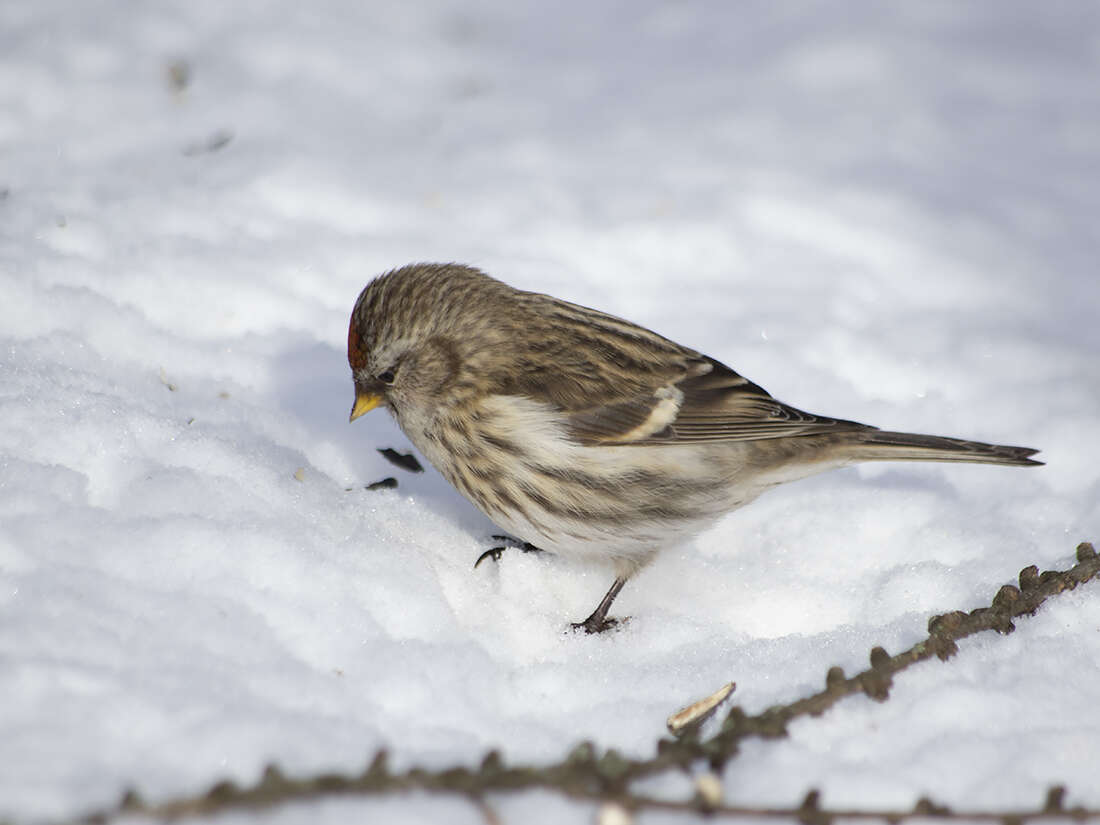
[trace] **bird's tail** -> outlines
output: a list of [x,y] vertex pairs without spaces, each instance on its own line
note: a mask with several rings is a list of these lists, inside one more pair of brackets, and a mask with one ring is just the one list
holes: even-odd
[[997,445],[968,440],[919,434],[873,430],[860,432],[858,443],[851,446],[848,452],[856,461],[885,460],[913,460],[969,462],[1021,466],[1043,465],[1043,462],[1029,458],[1039,450],[1024,447]]

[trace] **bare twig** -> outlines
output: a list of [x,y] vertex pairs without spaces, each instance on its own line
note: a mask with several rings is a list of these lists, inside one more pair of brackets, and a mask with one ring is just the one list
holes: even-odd
[[394,773],[388,768],[386,750],[379,751],[360,774],[326,774],[298,779],[286,777],[275,764],[268,766],[259,782],[247,788],[221,781],[202,795],[155,803],[145,802],[135,791],[128,791],[118,805],[83,816],[81,823],[105,823],[123,815],[141,814],[169,820],[186,816],[212,815],[233,809],[260,809],[332,795],[384,795],[418,791],[454,795],[473,801],[489,825],[499,821],[485,800],[486,794],[544,789],[578,800],[613,803],[628,811],[658,810],[691,812],[727,818],[758,817],[793,819],[808,825],[829,825],[837,819],[885,821],[891,823],[917,818],[978,821],[1020,825],[1036,819],[1081,821],[1100,818],[1100,808],[1064,807],[1065,787],[1051,787],[1041,808],[1002,811],[987,809],[956,811],[922,797],[911,810],[822,808],[819,792],[811,789],[797,808],[747,807],[724,803],[713,786],[685,800],[657,799],[630,791],[632,781],[670,770],[690,770],[707,763],[715,773],[737,755],[739,743],[749,737],[772,738],[785,736],[789,722],[798,717],[821,715],[841,699],[861,693],[877,701],[887,701],[894,676],[915,663],[935,657],[945,661],[959,651],[957,641],[990,629],[1006,635],[1014,630],[1014,619],[1034,613],[1047,599],[1100,575],[1100,560],[1091,544],[1083,543],[1077,547],[1077,564],[1067,570],[1042,572],[1033,566],[1020,571],[1019,586],[1003,585],[987,607],[935,616],[928,621],[928,637],[893,657],[879,646],[870,651],[870,668],[848,678],[838,666],[829,669],[822,692],[748,716],[740,706],[732,707],[717,734],[705,739],[691,726],[677,739],[661,738],[652,759],[628,759],[612,749],[601,752],[588,741],[575,747],[561,762],[544,766],[508,765],[498,751],[490,751],[476,768],[458,767],[435,771],[416,768]]

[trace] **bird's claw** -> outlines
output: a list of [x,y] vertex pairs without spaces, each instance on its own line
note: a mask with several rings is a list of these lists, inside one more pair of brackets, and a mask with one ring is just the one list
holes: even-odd
[[481,553],[475,562],[474,566],[475,570],[486,558],[490,558],[495,562],[499,562],[504,551],[511,548],[522,550],[525,553],[540,553],[544,551],[528,542],[505,535],[492,535],[491,538],[495,541],[502,542],[502,545],[493,547]]
[[544,551],[528,542],[506,535],[492,535],[491,538],[496,541],[502,542],[504,546],[497,549],[503,550],[509,548],[519,549],[526,553],[540,553]]
[[489,549],[480,554],[476,560],[474,566],[475,570],[486,558],[490,558],[495,562],[499,562],[503,553],[506,548],[502,546],[498,546]]
[[571,629],[575,632],[582,630],[587,634],[599,634],[620,626],[626,623],[627,617],[621,620],[611,617],[598,618],[594,616],[590,616],[584,621],[570,624]]

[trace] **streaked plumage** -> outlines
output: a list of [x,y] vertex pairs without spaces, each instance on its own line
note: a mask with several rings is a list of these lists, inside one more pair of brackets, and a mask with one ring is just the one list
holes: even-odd
[[691,535],[776,484],[861,460],[934,460],[1035,466],[1033,449],[882,430],[855,422],[809,414],[783,403],[721,363],[623,319],[545,295],[517,290],[472,268],[454,264],[414,264],[384,274],[366,286],[352,311],[347,352],[357,393],[352,419],[377,405],[386,405],[416,448],[465,496],[505,530],[547,551],[614,563],[617,579],[610,593],[583,626],[591,632],[607,628],[606,609],[625,581],[664,546]]

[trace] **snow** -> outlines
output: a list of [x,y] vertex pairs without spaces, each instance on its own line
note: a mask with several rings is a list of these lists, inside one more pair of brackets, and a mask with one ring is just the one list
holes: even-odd
[[[17,0],[0,5],[0,768],[0,817],[21,822],[78,815],[116,801],[127,786],[153,801],[202,791],[223,778],[252,783],[270,761],[292,775],[358,771],[385,744],[397,766],[475,765],[491,746],[513,761],[555,762],[581,739],[649,756],[668,714],[731,680],[749,713],[818,690],[830,665],[859,670],[876,643],[895,653],[922,638],[929,614],[983,605],[1024,566],[1069,567],[1077,541],[1100,538],[1100,285],[1095,217],[1100,211],[1100,10],[1074,2],[628,4],[258,2]],[[850,468],[779,488],[682,548],[671,548],[626,587],[613,613],[633,617],[620,632],[588,638],[564,631],[594,607],[611,575],[518,551],[472,570],[495,528],[432,471],[413,476],[387,464],[375,449],[409,444],[382,412],[346,425],[353,394],[344,353],[348,311],[371,276],[413,260],[463,260],[510,282],[623,315],[725,361],[794,406],[889,427],[1043,448],[1044,468],[896,464]],[[1094,583],[1051,601],[1010,635],[972,637],[950,663],[929,662],[901,674],[886,704],[853,697],[820,718],[797,721],[784,741],[748,741],[723,776],[728,801],[794,806],[815,785],[828,806],[910,806],[923,794],[955,807],[1038,805],[1052,782],[1069,786],[1068,804],[1100,805],[1100,599]],[[329,800],[219,817],[224,822],[481,822],[466,800],[419,796]],[[595,808],[542,792],[490,800],[506,822],[591,821]],[[171,88],[168,67],[181,60],[191,68],[187,88]],[[400,480],[393,492],[362,489],[389,474]]]

